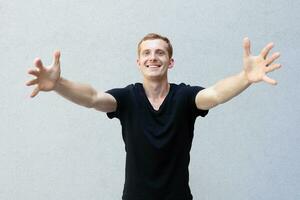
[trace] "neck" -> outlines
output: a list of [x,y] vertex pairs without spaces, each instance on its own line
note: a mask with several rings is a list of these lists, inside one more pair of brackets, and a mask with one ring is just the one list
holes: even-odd
[[170,85],[168,82],[167,77],[166,79],[158,80],[150,80],[144,79],[143,82],[143,86],[146,94],[149,99],[156,99],[165,98],[167,95],[169,91]]

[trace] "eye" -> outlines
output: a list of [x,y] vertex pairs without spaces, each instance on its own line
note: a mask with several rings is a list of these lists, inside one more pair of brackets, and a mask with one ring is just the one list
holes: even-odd
[[158,51],[158,53],[160,56],[165,55],[165,52],[163,51]]
[[144,51],[143,55],[147,56],[148,55],[150,54],[150,51]]

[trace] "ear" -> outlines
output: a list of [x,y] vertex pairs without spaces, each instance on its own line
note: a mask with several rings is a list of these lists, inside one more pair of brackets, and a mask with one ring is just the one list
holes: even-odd
[[138,68],[140,65],[140,61],[138,57],[136,61]]
[[174,67],[174,64],[175,62],[173,58],[171,58],[170,61],[170,63],[168,67],[170,69]]

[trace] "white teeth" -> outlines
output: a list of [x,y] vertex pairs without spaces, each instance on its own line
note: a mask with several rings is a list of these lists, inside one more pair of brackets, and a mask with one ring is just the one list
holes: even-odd
[[160,67],[160,65],[147,65],[147,67],[154,68]]

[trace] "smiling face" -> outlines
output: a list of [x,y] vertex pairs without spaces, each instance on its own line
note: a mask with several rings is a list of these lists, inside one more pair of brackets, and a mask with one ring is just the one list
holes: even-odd
[[168,45],[164,40],[160,39],[152,39],[150,40],[146,40],[141,43],[140,46],[139,57],[138,55],[137,63],[145,79],[160,80],[166,78],[167,78],[167,73],[168,69],[172,68],[174,63],[173,59],[169,57],[168,50]]

